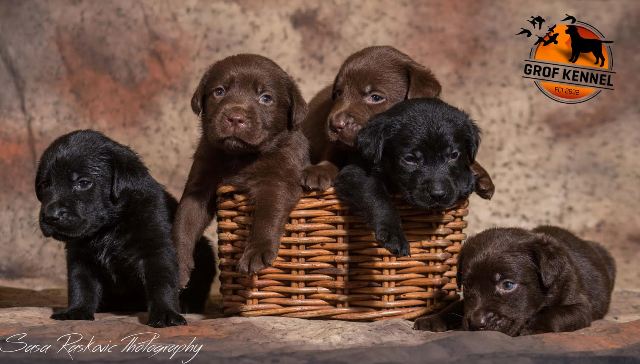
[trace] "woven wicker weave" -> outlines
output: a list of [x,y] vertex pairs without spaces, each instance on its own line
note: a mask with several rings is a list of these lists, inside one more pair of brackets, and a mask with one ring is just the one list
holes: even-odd
[[218,189],[218,228],[221,286],[225,313],[246,316],[276,315],[290,317],[370,321],[393,318],[413,319],[440,309],[451,300],[458,298],[456,283],[456,259],[465,236],[464,232],[468,201],[446,212],[430,213],[414,209],[397,201],[396,205],[402,218],[403,228],[411,246],[411,256],[397,258],[376,243],[372,231],[339,202],[332,188],[322,193],[306,193],[291,214],[281,244],[278,256],[272,266],[250,277],[237,272],[235,266],[243,251],[251,224],[251,214],[253,207],[247,198],[230,187],[224,186]]

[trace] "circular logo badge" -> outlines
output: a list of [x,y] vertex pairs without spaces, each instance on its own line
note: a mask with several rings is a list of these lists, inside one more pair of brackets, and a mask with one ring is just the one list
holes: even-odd
[[538,89],[551,99],[564,103],[580,103],[591,99],[598,95],[602,90],[613,90],[613,59],[610,45],[612,41],[605,40],[604,36],[594,27],[581,21],[574,24],[556,24],[549,28],[547,33],[543,36],[535,35],[536,40],[530,51],[529,59],[525,61],[525,67],[523,77],[533,79]]

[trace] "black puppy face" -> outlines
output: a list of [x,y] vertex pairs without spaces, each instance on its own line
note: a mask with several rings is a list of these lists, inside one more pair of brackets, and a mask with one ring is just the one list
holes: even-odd
[[442,209],[450,207],[473,192],[475,180],[470,167],[474,160],[479,142],[479,130],[465,113],[437,99],[415,99],[402,102],[386,112],[376,117],[362,131],[358,137],[358,146],[364,156],[374,163],[393,184],[409,204],[426,209]]
[[211,144],[233,154],[255,153],[260,151],[280,133],[296,128],[306,114],[306,104],[293,81],[282,69],[269,59],[260,56],[243,54],[229,57],[212,65],[202,78],[194,94],[191,102],[193,111],[201,117],[204,136]]
[[125,160],[115,160],[106,152],[116,149],[131,153],[132,157],[137,160],[135,154],[127,148],[116,144],[99,133],[91,131],[80,131],[71,133],[61,137],[52,143],[44,152],[39,165],[35,183],[36,194],[41,204],[39,222],[43,234],[62,241],[69,241],[88,237],[94,234],[102,227],[115,219],[118,201],[128,182],[119,177],[117,171],[118,167],[132,162]]
[[458,274],[458,283],[463,286],[464,306],[464,316],[463,325],[466,330],[484,330],[499,331],[512,336],[517,336],[526,323],[537,313],[545,301],[545,296],[561,268],[560,258],[553,257],[558,253],[548,249],[549,243],[544,237],[521,229],[490,229],[470,238],[464,245],[459,257]]

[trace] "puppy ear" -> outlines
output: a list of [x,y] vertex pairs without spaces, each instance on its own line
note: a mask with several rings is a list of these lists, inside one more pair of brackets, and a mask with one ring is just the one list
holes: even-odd
[[478,151],[481,140],[481,130],[473,120],[469,119],[470,126],[467,133],[466,137],[467,141],[467,145],[469,145],[469,156],[468,156],[470,163],[474,163]]
[[298,88],[291,79],[291,85],[289,89],[289,105],[288,122],[288,129],[293,130],[298,129],[301,124],[306,116],[308,109],[307,104]]
[[207,69],[207,70],[202,77],[197,88],[194,93],[191,100],[191,107],[194,113],[200,117],[202,116],[204,109],[205,88],[208,80],[212,72],[212,66]]
[[363,159],[374,164],[377,164],[381,161],[385,142],[394,135],[397,128],[394,127],[397,123],[392,122],[389,118],[383,115],[377,115],[370,121],[358,132],[356,140],[356,147]]
[[531,246],[534,260],[539,270],[540,281],[545,289],[548,290],[553,287],[556,282],[560,281],[560,278],[567,273],[566,269],[569,263],[566,255],[567,252],[555,238],[545,234],[539,233],[535,233]]
[[111,198],[114,203],[120,200],[127,194],[132,192],[144,190],[145,185],[148,181],[149,173],[146,167],[135,153],[127,147],[119,145],[111,146],[111,163],[112,173]]
[[409,86],[406,99],[423,98],[435,98],[439,96],[441,91],[441,85],[430,70],[419,64],[411,60],[407,65],[409,76]]

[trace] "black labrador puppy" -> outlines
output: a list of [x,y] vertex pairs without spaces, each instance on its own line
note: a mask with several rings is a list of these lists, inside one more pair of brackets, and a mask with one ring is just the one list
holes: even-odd
[[[171,240],[171,226],[177,203],[151,175],[138,156],[130,149],[95,131],[85,130],[70,133],[55,140],[44,152],[39,164],[35,184],[37,197],[41,204],[39,220],[43,235],[65,242],[68,276],[68,308],[51,316],[58,320],[93,320],[95,311],[134,311],[149,310],[148,325],[155,327],[183,325],[187,322],[179,313],[179,295],[176,252]],[[207,240],[202,238],[196,253],[196,267],[188,287],[180,296],[183,311],[198,312],[203,310],[215,272],[213,252]]]
[[551,332],[572,331],[589,326],[592,321],[603,318],[608,311],[616,273],[615,262],[606,250],[599,244],[581,239],[564,229],[551,226],[542,226],[530,231],[516,228],[497,228],[487,230],[471,238],[464,244],[458,260],[458,284],[463,286],[464,299],[452,304],[442,312],[416,320],[414,328],[432,331],[444,331],[448,329],[483,330],[499,331],[512,336]]
[[402,230],[400,218],[392,203],[391,195],[398,194],[411,205],[427,210],[442,210],[453,206],[474,191],[475,178],[471,169],[480,143],[479,130],[475,123],[465,113],[438,99],[410,99],[397,104],[387,111],[377,115],[358,132],[356,143],[360,159],[344,168],[339,174],[335,183],[338,196],[357,212],[361,213],[375,232],[376,240],[393,253],[402,256],[409,255],[409,245]]

